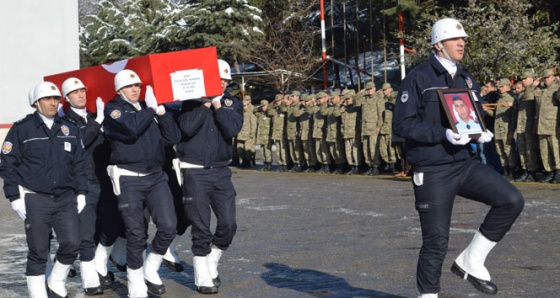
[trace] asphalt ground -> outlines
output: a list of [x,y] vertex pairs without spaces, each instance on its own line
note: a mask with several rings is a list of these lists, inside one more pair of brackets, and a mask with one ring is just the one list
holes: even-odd
[[[266,172],[233,168],[232,179],[237,191],[237,208],[238,230],[232,246],[223,255],[219,269],[222,282],[220,293],[211,297],[416,297],[415,275],[417,255],[421,244],[421,235],[410,178],[394,178],[388,175],[368,176]],[[560,297],[560,253],[559,245],[560,201],[560,185],[537,183],[514,183],[524,195],[526,202],[525,209],[506,237],[491,252],[486,262],[493,280],[499,286],[499,293],[494,297]],[[23,223],[11,208],[8,199],[0,201],[0,297],[27,297],[25,276],[26,248]],[[485,297],[466,281],[458,278],[449,271],[454,259],[470,241],[488,209],[485,205],[457,197],[454,210],[449,248],[441,279],[442,287],[439,297]],[[159,271],[168,292],[161,297],[204,297],[194,289],[189,229],[177,246],[186,270],[181,273],[172,272],[163,265]],[[111,266],[111,270],[115,272],[117,282],[100,297],[126,297],[126,274]],[[67,287],[71,297],[84,297],[79,277],[68,278]],[[153,236],[153,225],[149,232]]]

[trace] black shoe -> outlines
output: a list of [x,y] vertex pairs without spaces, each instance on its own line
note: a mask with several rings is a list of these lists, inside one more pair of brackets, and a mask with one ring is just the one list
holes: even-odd
[[154,284],[145,279],[145,283],[147,286],[149,292],[155,295],[161,295],[165,293],[166,292],[165,287],[162,283],[161,285]]
[[467,273],[462,269],[454,262],[451,268],[451,272],[455,274],[461,278],[467,280],[478,290],[484,293],[489,295],[493,295],[497,294],[498,290],[496,285],[490,281],[482,280],[475,277]]
[[100,286],[96,287],[88,288],[84,289],[85,295],[88,296],[100,295],[104,293],[103,288]]
[[372,167],[370,173],[368,175],[374,176],[379,175],[379,168],[377,167]]
[[211,287],[197,287],[197,291],[202,294],[217,294],[218,292],[218,288],[215,286]]
[[301,166],[299,165],[295,165],[288,171],[291,172],[301,172],[302,170],[301,171]]
[[214,280],[213,278],[213,283],[215,287],[219,288],[221,284],[221,280],[219,276],[217,276]]
[[556,184],[560,184],[560,170],[556,170],[554,176],[554,177],[551,181],[550,183]]
[[66,298],[70,297],[68,295],[64,296],[61,296],[59,295],[51,289],[48,285],[48,282],[46,285],[48,293],[49,298]]
[[251,165],[251,160],[247,159],[243,159],[242,163],[240,163],[242,164],[238,166],[241,168],[249,168],[253,167]]
[[177,263],[164,259],[163,260],[163,264],[167,266],[171,271],[178,272],[182,272],[184,271],[184,267],[181,263]]
[[109,271],[108,272],[106,276],[102,276],[102,275],[98,273],[99,279],[101,286],[105,287],[109,287],[113,284],[114,280],[114,276],[113,272]]
[[518,182],[526,182],[526,179],[528,179],[529,173],[526,171],[524,171],[522,175],[518,178],[513,181]]
[[548,183],[552,181],[554,177],[554,172],[552,171],[550,172],[548,172],[546,177],[542,178],[544,179],[539,180],[539,182]]

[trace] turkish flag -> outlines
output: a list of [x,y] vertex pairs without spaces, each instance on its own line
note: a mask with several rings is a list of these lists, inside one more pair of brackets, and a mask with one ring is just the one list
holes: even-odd
[[145,88],[148,84],[153,87],[155,95],[159,104],[175,101],[195,99],[220,95],[223,93],[219,74],[217,51],[215,47],[209,47],[196,49],[147,55],[67,72],[45,76],[43,80],[53,82],[62,90],[62,84],[67,78],[75,77],[81,80],[87,88],[87,109],[92,112],[96,111],[95,98],[100,97],[106,103],[115,97],[114,78],[117,73],[124,69],[130,69],[136,72],[142,81],[142,92],[141,99],[144,99]]

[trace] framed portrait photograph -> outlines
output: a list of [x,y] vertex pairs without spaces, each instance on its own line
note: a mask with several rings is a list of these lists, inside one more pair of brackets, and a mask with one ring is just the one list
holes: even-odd
[[470,137],[477,138],[486,128],[481,114],[475,102],[470,89],[464,88],[459,89],[446,89],[438,90],[439,97],[451,126],[451,129],[456,133],[467,133]]

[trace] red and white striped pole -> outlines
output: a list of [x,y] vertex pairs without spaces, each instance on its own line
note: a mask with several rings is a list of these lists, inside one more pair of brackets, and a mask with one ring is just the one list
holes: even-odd
[[324,7],[324,0],[320,0],[321,21],[321,29],[322,49],[322,59],[323,65],[324,85],[324,89],[328,89],[328,82],[327,74],[326,57],[327,59],[326,52],[326,37],[325,28]]
[[398,15],[399,26],[400,44],[400,55],[401,75],[401,79],[404,79],[405,75],[405,60],[404,49],[405,51],[404,42],[404,19],[400,5],[400,1],[399,0],[399,5],[398,10],[399,8]]

